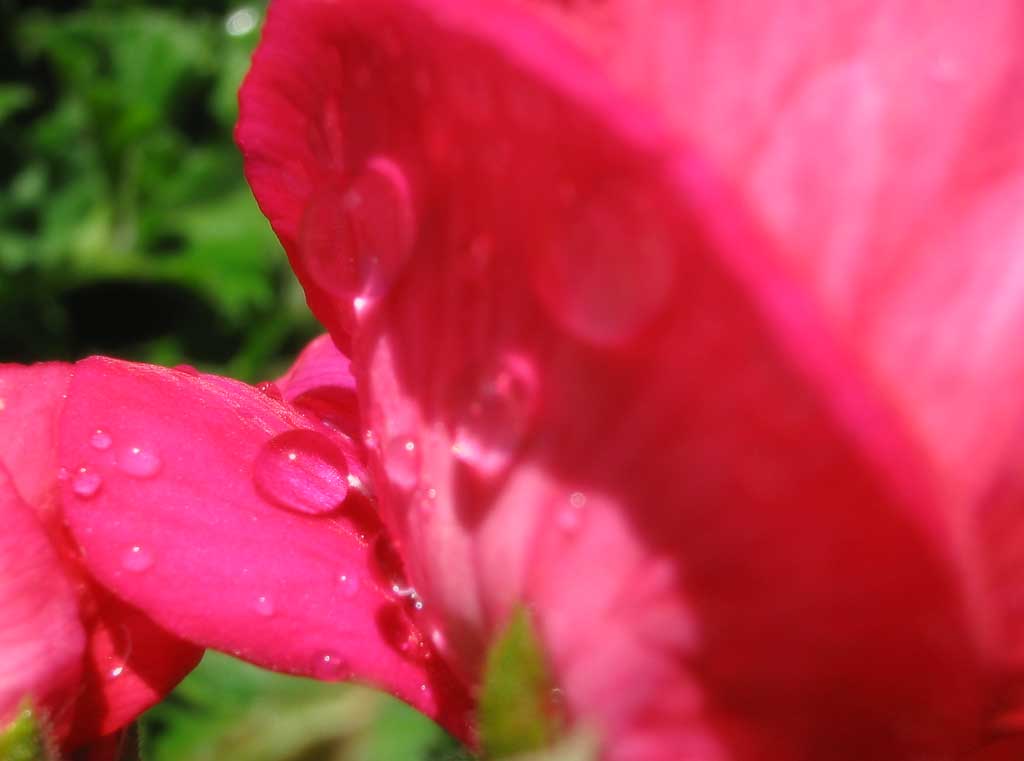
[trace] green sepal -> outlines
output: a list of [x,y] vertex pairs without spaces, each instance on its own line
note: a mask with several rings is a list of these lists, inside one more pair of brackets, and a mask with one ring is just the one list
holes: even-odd
[[527,610],[521,606],[512,615],[504,631],[489,651],[479,705],[480,740],[486,759],[496,759],[546,749],[554,744],[562,729],[563,722],[557,707],[551,679],[543,652]]
[[56,761],[56,757],[51,749],[52,745],[47,738],[47,726],[45,720],[26,703],[9,724],[0,730],[0,761]]

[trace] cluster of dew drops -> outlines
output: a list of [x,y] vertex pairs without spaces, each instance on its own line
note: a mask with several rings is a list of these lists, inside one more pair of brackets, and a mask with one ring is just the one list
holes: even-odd
[[[345,453],[325,434],[309,429],[292,429],[274,436],[262,445],[253,463],[253,481],[257,492],[275,507],[310,516],[327,515],[341,508],[352,489],[368,496],[368,485],[350,470]],[[406,583],[399,562],[385,561],[380,570],[391,579],[389,586],[397,604],[387,635],[394,647],[410,660],[425,660],[431,658],[431,648],[403,611],[416,612],[423,610],[424,604],[415,588]],[[152,479],[160,474],[165,463],[154,449],[136,445],[118,446],[113,435],[105,428],[96,428],[89,436],[88,445],[98,453],[112,452],[114,467],[126,476],[137,479]],[[69,482],[72,493],[81,499],[93,499],[105,486],[103,476],[92,467],[82,466],[73,471],[62,468],[58,478]],[[345,679],[350,672],[347,660],[332,651],[319,651],[313,655],[312,672],[321,679]],[[153,554],[139,543],[123,548],[119,558],[121,568],[128,573],[144,573],[154,566]],[[347,570],[337,575],[337,587],[340,598],[352,600],[359,594],[362,584],[357,573]],[[259,594],[251,607],[258,616],[268,618],[277,614],[277,607],[270,594]],[[256,389],[280,401],[280,391],[274,383],[262,383]],[[119,678],[125,671],[126,656],[108,671],[108,678]],[[384,554],[390,559],[395,554],[390,550]],[[388,542],[382,534],[375,541]]]

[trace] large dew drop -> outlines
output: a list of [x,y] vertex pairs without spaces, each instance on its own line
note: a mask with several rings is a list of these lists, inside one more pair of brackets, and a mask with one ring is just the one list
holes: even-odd
[[118,454],[117,467],[126,474],[139,478],[149,478],[155,476],[162,467],[162,462],[159,456],[154,452],[134,445],[125,449]]
[[136,545],[127,549],[122,553],[121,560],[122,567],[126,570],[135,573],[141,573],[149,569],[153,564],[153,557],[145,548]]
[[338,509],[345,500],[348,490],[348,468],[343,452],[323,434],[305,429],[295,429],[276,436],[263,445],[253,464],[253,476],[255,487],[261,495],[276,506],[306,514],[324,514]]
[[465,405],[459,415],[452,452],[460,460],[486,476],[495,476],[505,469],[522,444],[532,424],[538,405],[538,383],[533,364],[523,356],[509,355],[503,358],[496,370],[473,383],[461,401]]
[[627,343],[648,326],[669,303],[675,282],[676,253],[665,229],[654,210],[646,207],[638,196],[624,187],[571,203],[560,218],[557,232],[540,248],[534,261],[533,276],[538,295],[551,315],[569,333],[589,343],[600,346],[615,346]]
[[102,477],[98,474],[91,471],[82,466],[72,477],[71,482],[72,491],[78,496],[86,499],[92,497],[98,493],[102,485]]
[[334,296],[352,302],[358,313],[363,311],[386,292],[401,272],[409,256],[415,233],[415,223],[408,183],[402,170],[390,159],[378,157],[369,161],[363,171],[352,182],[327,184],[312,199],[304,217],[301,242],[304,259],[316,283]]

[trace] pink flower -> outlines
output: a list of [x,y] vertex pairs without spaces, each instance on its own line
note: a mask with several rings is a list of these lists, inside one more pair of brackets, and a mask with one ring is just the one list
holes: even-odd
[[172,370],[96,357],[71,365],[1,366],[0,458],[15,479],[0,474],[0,509],[15,530],[0,548],[0,601],[5,619],[23,622],[0,638],[0,698],[0,722],[5,722],[25,697],[46,709],[68,749],[120,728],[169,690],[197,661],[202,648],[213,647],[278,670],[330,680],[359,679],[383,686],[465,736],[469,704],[464,692],[415,625],[417,599],[409,599],[402,567],[376,517],[361,447],[345,434],[353,391],[347,361],[325,340],[314,341],[282,381],[254,387],[185,368]]
[[[56,740],[69,749],[114,733],[159,699],[197,663],[202,651],[168,634],[146,616],[109,593],[91,578],[63,523],[59,501],[59,479],[65,477],[68,487],[83,495],[101,487],[96,473],[88,469],[58,474],[57,421],[70,378],[70,367],[58,363],[28,367],[0,365],[0,512],[5,530],[0,538],[0,722],[2,728],[26,698],[43,711]],[[100,447],[104,434],[96,432],[91,442]]]
[[381,513],[422,601],[433,640],[466,684],[477,685],[488,646],[515,605],[532,609],[572,719],[597,726],[610,760],[957,757],[1018,726],[1020,446],[1024,404],[1022,205],[1024,201],[1024,17],[1014,1],[931,3],[895,0],[848,3],[523,2],[276,0],[244,91],[238,137],[255,194],[287,250],[315,313],[352,357]]

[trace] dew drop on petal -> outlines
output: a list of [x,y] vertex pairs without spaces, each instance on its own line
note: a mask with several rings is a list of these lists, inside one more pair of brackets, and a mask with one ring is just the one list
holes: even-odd
[[347,662],[334,652],[321,652],[314,655],[313,666],[313,675],[317,678],[323,680],[338,680],[345,679],[348,675],[349,670]]
[[264,381],[255,386],[256,390],[273,399],[280,401],[283,399],[282,393],[277,384],[271,381]]
[[557,522],[560,529],[567,533],[573,533],[580,527],[583,517],[583,509],[587,502],[586,494],[577,491],[570,494],[565,504],[559,510],[557,517]]
[[421,456],[419,446],[414,439],[407,437],[396,437],[389,442],[384,453],[384,468],[389,478],[393,484],[404,490],[409,491],[417,485],[420,476]]
[[125,669],[125,665],[119,665],[112,668],[108,671],[108,679],[112,679],[111,680],[119,678],[123,673]]
[[71,480],[71,487],[73,492],[78,496],[84,498],[89,498],[97,494],[102,485],[102,477],[98,474],[88,470],[87,468],[81,467],[73,476]]
[[313,198],[306,211],[301,232],[301,243],[304,259],[318,285],[335,297],[352,301],[359,299],[360,312],[385,293],[404,268],[412,247],[415,223],[409,186],[405,174],[395,162],[385,157],[375,157],[368,162],[364,170],[348,184],[334,183],[324,186]]
[[173,367],[172,369],[191,376],[196,377],[200,375],[199,371],[193,366],[188,364],[180,364]]
[[155,476],[160,470],[163,464],[160,458],[155,452],[136,446],[126,448],[119,453],[117,465],[122,472],[138,478],[149,478]]
[[345,500],[349,488],[347,463],[343,452],[325,435],[312,430],[296,429],[275,436],[263,445],[253,462],[253,478],[256,489],[265,498],[276,506],[306,514],[324,514],[338,509]]
[[338,579],[339,583],[339,587],[343,596],[351,599],[357,594],[360,586],[359,577],[349,571],[339,575]]
[[539,298],[559,325],[569,333],[589,343],[600,346],[615,346],[627,343],[652,322],[670,302],[675,280],[675,249],[653,209],[644,207],[637,194],[624,187],[579,200],[570,205],[559,218],[558,230],[539,251],[534,261],[533,278]]
[[112,437],[105,431],[101,429],[97,429],[90,437],[89,443],[93,448],[101,451],[109,449],[112,444]]
[[271,598],[265,595],[261,595],[256,600],[254,606],[257,613],[265,617],[269,617],[273,615],[275,611],[275,607]]
[[520,448],[534,420],[538,404],[538,382],[533,364],[521,355],[509,354],[502,359],[495,370],[471,384],[460,411],[452,451],[456,458],[485,476],[495,476],[503,471]]
[[152,567],[153,563],[153,556],[146,550],[139,545],[135,545],[122,552],[121,563],[122,567],[126,570],[135,573],[140,573],[145,571]]

